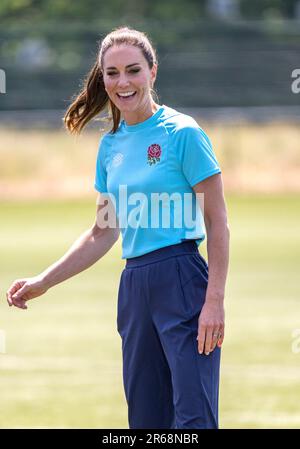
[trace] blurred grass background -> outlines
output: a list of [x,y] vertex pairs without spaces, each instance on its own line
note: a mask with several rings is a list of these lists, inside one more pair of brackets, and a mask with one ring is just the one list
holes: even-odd
[[[86,271],[56,286],[41,297],[32,300],[26,311],[6,306],[5,289],[15,278],[35,275],[63,254],[78,236],[92,223],[95,207],[94,200],[47,200],[43,201],[1,202],[1,257],[3,265],[1,269],[1,326],[6,331],[6,354],[0,354],[1,374],[1,400],[0,411],[2,428],[44,427],[67,428],[127,428],[127,408],[122,384],[121,341],[116,329],[117,288],[124,263],[121,259],[120,239],[105,258]],[[298,231],[300,198],[296,195],[242,195],[230,194],[227,200],[231,232],[231,259],[225,304],[226,318],[225,340],[222,351],[220,398],[220,428],[294,428],[300,425],[298,398],[300,391],[300,353],[292,353],[292,331],[299,326],[299,266],[300,236]]]
[[[1,198],[38,198],[42,195],[59,197],[89,197],[95,193],[91,179],[94,175],[97,148],[101,137],[100,131],[89,131],[78,137],[69,136],[65,130],[38,130],[34,129],[12,130],[4,128],[1,132],[0,147],[0,184]],[[254,192],[258,193],[291,192],[300,191],[300,153],[299,149],[300,135],[299,123],[275,122],[261,124],[247,123],[226,124],[222,123],[205,123],[198,117],[194,117],[210,137],[216,154],[223,170],[223,177],[227,192]]]

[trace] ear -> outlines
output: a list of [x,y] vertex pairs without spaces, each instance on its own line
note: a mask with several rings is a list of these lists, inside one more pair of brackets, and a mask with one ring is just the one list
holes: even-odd
[[156,79],[157,73],[157,65],[158,64],[154,63],[152,68],[151,71],[151,78],[152,88]]

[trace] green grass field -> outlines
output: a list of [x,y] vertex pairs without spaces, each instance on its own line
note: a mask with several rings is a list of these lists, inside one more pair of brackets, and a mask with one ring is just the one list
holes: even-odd
[[[120,239],[106,257],[87,270],[48,291],[44,296],[29,301],[27,311],[7,306],[5,292],[14,279],[36,275],[63,255],[77,237],[93,223],[96,209],[94,200],[49,201],[40,202],[1,202],[0,214],[1,224],[0,244],[1,252],[0,328],[6,332],[6,352],[0,355],[1,396],[0,415],[2,428],[127,428],[127,410],[122,381],[121,342],[116,326],[118,283],[125,262],[121,259]],[[222,352],[220,398],[220,428],[300,428],[300,352],[292,351],[293,331],[300,328],[299,282],[300,248],[300,196],[227,196],[228,213],[231,232],[231,256],[225,303],[226,318],[225,337]]]

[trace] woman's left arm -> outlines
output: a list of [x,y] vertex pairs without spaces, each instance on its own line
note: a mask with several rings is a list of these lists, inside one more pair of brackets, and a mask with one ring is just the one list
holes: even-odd
[[203,350],[207,356],[215,348],[216,344],[221,347],[224,339],[225,317],[224,305],[225,287],[229,261],[229,241],[230,235],[227,217],[223,188],[222,177],[220,173],[211,176],[196,184],[193,188],[196,194],[204,216],[207,238],[207,248],[209,272],[208,283],[205,302],[203,306],[199,317],[198,334],[198,350],[200,354]]

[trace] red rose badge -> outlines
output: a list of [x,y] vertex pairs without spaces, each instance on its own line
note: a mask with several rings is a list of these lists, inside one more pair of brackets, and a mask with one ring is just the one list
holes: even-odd
[[156,144],[151,144],[148,148],[148,164],[151,165],[156,163],[160,161],[161,152],[161,148],[160,145]]

